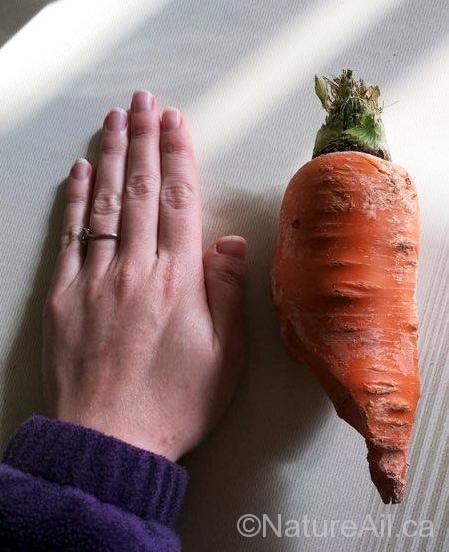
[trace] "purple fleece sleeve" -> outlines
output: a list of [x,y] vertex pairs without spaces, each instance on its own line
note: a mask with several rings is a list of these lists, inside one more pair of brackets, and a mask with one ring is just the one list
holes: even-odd
[[163,458],[87,428],[38,416],[34,416],[24,423],[10,441],[0,468],[0,550],[5,551],[126,551],[172,552],[181,550],[179,540],[173,529],[182,501],[187,481],[187,474],[184,468]]

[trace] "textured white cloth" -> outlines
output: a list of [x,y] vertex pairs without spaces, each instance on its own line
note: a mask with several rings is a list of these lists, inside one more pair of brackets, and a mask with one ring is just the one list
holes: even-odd
[[[2,444],[17,425],[40,406],[40,311],[55,257],[62,208],[58,189],[75,157],[95,155],[95,134],[107,109],[116,105],[127,106],[133,89],[145,87],[157,95],[163,105],[178,105],[191,121],[200,165],[204,203],[205,244],[225,232],[247,236],[251,250],[248,305],[249,366],[236,399],[221,426],[186,461],[192,478],[179,529],[187,552],[359,551],[414,550],[442,551],[449,549],[449,367],[448,363],[449,287],[449,188],[448,175],[449,113],[446,96],[449,88],[449,7],[447,1],[272,0],[244,1],[95,0],[3,1],[0,7],[0,52],[1,288],[1,372],[0,428]],[[407,168],[416,180],[422,211],[422,250],[419,277],[420,351],[423,391],[412,449],[408,496],[403,506],[384,506],[370,481],[363,439],[337,417],[323,393],[304,368],[293,363],[284,352],[268,291],[268,275],[276,238],[278,210],[284,189],[293,172],[310,158],[315,134],[324,117],[313,91],[313,73],[336,73],[346,66],[380,86],[385,103],[384,120],[394,160]],[[236,528],[237,519],[244,514],[269,515],[272,522],[299,520],[298,536],[277,537],[268,526],[267,536],[241,537]],[[405,519],[434,522],[433,538],[395,537]],[[361,530],[368,514],[383,537],[365,529],[359,537],[344,537],[337,523],[332,537],[330,520],[351,521]],[[385,536],[387,515],[392,515],[392,536]],[[306,514],[310,521],[308,538],[302,520]]]

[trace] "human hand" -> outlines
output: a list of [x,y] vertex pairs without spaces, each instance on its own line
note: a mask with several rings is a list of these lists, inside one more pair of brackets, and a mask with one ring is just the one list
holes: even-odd
[[[243,359],[242,324],[242,289],[245,270],[246,242],[240,237],[221,238],[203,254],[201,243],[201,208],[194,154],[185,118],[176,110],[166,110],[160,119],[158,101],[148,92],[139,91],[134,94],[130,111],[112,110],[106,117],[102,132],[101,149],[96,175],[87,161],[79,160],[72,169],[66,185],[66,202],[62,241],[54,277],[44,310],[44,394],[51,416],[89,427],[175,460],[197,445],[220,418],[230,401],[236,386]],[[111,239],[91,240],[86,248],[78,238],[81,228],[89,226],[96,233],[119,233],[120,241]]]

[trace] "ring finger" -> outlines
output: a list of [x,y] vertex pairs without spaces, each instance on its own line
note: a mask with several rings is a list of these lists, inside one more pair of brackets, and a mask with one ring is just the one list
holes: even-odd
[[[128,119],[126,111],[120,108],[112,109],[105,119],[102,132],[100,154],[95,185],[93,195],[89,224],[92,231],[96,234],[119,234],[122,198],[126,169],[126,163],[128,144],[128,135],[127,131]],[[86,263],[97,270],[105,270],[113,259],[117,250],[117,241],[111,239],[89,240]]]

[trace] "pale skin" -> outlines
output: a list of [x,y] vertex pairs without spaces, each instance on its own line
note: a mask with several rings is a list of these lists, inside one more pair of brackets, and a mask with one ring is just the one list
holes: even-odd
[[[185,117],[176,109],[168,108],[161,113],[158,100],[146,91],[136,91],[129,110],[114,109],[106,116],[102,131],[101,150],[96,170],[85,160],[78,160],[72,168],[66,184],[66,202],[61,245],[53,280],[44,309],[44,394],[49,414],[55,418],[89,427],[175,461],[198,444],[218,421],[231,401],[243,363],[242,306],[247,244],[240,236],[226,236],[219,239],[203,253],[200,194],[194,152]],[[77,237],[85,225],[97,233],[118,233],[120,240],[106,239],[91,241],[85,247]]]

